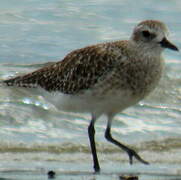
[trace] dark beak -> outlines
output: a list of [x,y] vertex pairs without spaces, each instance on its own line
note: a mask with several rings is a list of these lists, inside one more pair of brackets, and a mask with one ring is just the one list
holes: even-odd
[[179,50],[175,45],[170,42],[165,38],[164,37],[160,43],[163,48],[168,48],[172,50],[179,51]]

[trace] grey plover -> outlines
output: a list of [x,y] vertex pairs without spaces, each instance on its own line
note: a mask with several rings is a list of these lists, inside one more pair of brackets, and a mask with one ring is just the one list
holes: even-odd
[[38,88],[47,93],[50,101],[57,107],[62,110],[80,112],[87,112],[91,113],[92,118],[88,128],[88,132],[93,160],[93,163],[95,172],[99,172],[100,168],[96,150],[95,141],[94,137],[95,133],[94,125],[97,119],[102,115],[106,115],[108,119],[105,134],[105,138],[112,143],[124,150],[128,155],[130,164],[133,162],[133,157],[142,163],[147,164],[149,163],[144,160],[133,150],[114,139],[111,134],[111,124],[113,119],[116,114],[137,103],[151,92],[157,85],[161,77],[164,64],[164,60],[162,57],[162,51],[166,48],[178,51],[178,48],[173,44],[167,40],[167,36],[168,32],[165,24],[156,20],[145,20],[137,25],[134,29],[132,34],[129,40],[121,40],[93,45],[72,51],[61,61],[22,76],[20,76],[6,80],[2,82],[8,86],[13,86],[25,88]]

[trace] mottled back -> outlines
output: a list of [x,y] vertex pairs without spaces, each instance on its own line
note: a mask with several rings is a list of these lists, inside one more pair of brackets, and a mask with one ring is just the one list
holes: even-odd
[[14,86],[30,88],[40,87],[48,91],[60,91],[66,94],[73,94],[78,93],[83,90],[85,90],[95,85],[99,80],[104,78],[112,69],[115,63],[115,54],[106,49],[110,47],[103,44],[94,46],[90,46],[80,49],[74,51],[69,54],[61,61],[49,66],[30,73],[23,76],[20,76],[4,81],[8,86]]

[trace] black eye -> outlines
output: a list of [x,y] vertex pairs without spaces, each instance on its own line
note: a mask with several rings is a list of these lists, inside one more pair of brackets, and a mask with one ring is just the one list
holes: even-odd
[[151,35],[149,31],[142,31],[142,33],[145,38],[149,38]]

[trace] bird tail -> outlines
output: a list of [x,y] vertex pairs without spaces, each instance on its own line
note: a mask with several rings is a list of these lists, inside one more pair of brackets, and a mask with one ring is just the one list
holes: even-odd
[[0,87],[6,86],[6,85],[3,80],[0,80]]
[[0,83],[0,87],[3,86],[9,86],[18,87],[33,88],[37,87],[36,81],[34,82],[32,82],[31,77],[30,75],[30,77],[25,75],[26,76],[18,76],[5,80],[1,81]]

